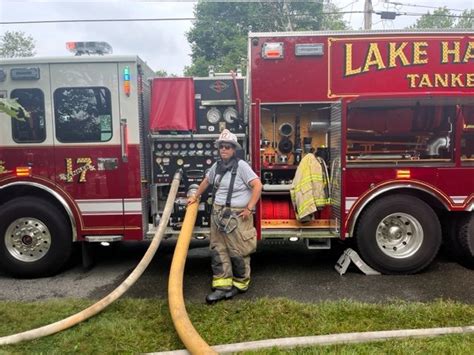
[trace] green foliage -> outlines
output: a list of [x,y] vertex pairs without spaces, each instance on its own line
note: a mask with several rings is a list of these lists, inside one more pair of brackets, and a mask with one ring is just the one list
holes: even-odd
[[23,57],[30,57],[35,55],[35,41],[32,36],[28,35],[21,31],[6,31],[0,38],[0,57],[6,58]]
[[462,17],[457,17],[446,7],[440,7],[431,13],[429,12],[418,19],[414,25],[410,26],[411,29],[447,29],[451,28],[468,29],[472,29],[474,24],[474,10],[465,10],[460,16]]
[[0,113],[4,113],[8,116],[24,122],[25,118],[29,118],[30,114],[22,105],[18,103],[17,99],[14,99],[0,98]]
[[177,77],[177,75],[175,74],[171,74],[166,71],[166,70],[161,69],[156,71],[155,72],[155,76],[158,77]]
[[[235,69],[240,65],[245,69],[247,46],[247,35],[249,31],[258,32],[319,30],[335,30],[346,29],[347,27],[340,14],[334,13],[337,9],[334,5],[330,3],[323,5],[322,1],[317,0],[308,2],[297,1],[247,2],[199,2],[195,8],[195,16],[196,20],[193,28],[186,34],[192,50],[192,65],[185,69],[186,75],[195,76],[206,76],[210,65],[214,66],[215,72],[227,72]],[[326,15],[322,12],[331,13]]]
[[155,75],[158,77],[167,77],[168,75],[167,71],[165,70],[162,69],[155,71]]
[[[459,326],[472,325],[474,318],[474,306],[448,301],[438,301],[430,303],[412,303],[397,301],[381,304],[369,304],[350,301],[299,303],[285,299],[259,299],[252,301],[233,301],[220,303],[214,306],[192,303],[186,305],[192,322],[199,334],[211,345],[284,337],[318,335],[337,333],[400,329]],[[95,354],[138,353],[182,349],[183,345],[175,332],[166,301],[147,299],[121,299],[98,315],[72,328],[51,336],[14,345],[0,346],[0,353]],[[382,342],[292,349],[285,352],[280,349],[269,349],[256,352],[260,354],[300,353],[305,354],[410,354],[437,354],[441,353],[460,354],[470,354],[474,346],[474,334],[444,336],[434,338],[404,339]],[[0,336],[27,330],[57,321],[89,306],[93,302],[82,300],[55,300],[44,302],[28,302],[0,301]]]
[[349,29],[347,24],[343,19],[343,15],[339,14],[337,6],[329,2],[324,5],[324,13],[325,13],[322,17],[320,30],[345,30]]
[[458,19],[457,23],[456,23],[455,27],[461,29],[474,29],[474,9],[470,9],[472,10],[464,10],[461,15],[462,17]]

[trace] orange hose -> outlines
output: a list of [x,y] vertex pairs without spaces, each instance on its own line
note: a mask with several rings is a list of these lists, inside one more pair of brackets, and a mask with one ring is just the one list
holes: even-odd
[[187,253],[189,248],[190,241],[197,215],[198,207],[198,201],[188,206],[173,257],[170,273],[168,287],[168,299],[171,316],[176,330],[182,342],[191,354],[217,354],[202,338],[193,326],[189,318],[185,307],[183,293],[183,277]]

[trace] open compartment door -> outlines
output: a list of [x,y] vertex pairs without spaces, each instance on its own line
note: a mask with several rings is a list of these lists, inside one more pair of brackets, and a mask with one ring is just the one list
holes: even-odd
[[343,194],[343,166],[344,166],[342,151],[342,135],[343,123],[342,119],[343,115],[343,102],[337,102],[331,105],[329,141],[330,153],[330,187],[331,219],[331,231],[334,235],[341,236],[341,229]]

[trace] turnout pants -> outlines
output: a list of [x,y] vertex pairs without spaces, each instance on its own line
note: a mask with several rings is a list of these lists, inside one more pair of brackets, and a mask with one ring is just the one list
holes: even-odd
[[213,276],[212,285],[212,289],[218,289],[229,290],[233,285],[241,291],[247,291],[250,281],[250,256],[256,249],[257,238],[256,231],[253,225],[253,216],[251,215],[246,219],[237,216],[243,210],[240,208],[231,208],[232,213],[237,220],[237,227],[229,233],[219,231],[216,222],[219,213],[224,207],[214,205],[213,211],[211,217],[210,246]]

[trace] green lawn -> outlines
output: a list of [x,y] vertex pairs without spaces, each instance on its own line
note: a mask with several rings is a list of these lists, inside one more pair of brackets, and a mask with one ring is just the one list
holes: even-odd
[[[368,304],[350,301],[324,302],[308,304],[282,299],[261,299],[254,301],[228,301],[212,306],[195,303],[186,304],[191,320],[199,333],[211,345],[284,337],[365,331],[474,325],[474,306],[447,301],[424,303],[393,302],[382,304]],[[0,347],[0,353],[134,353],[182,349],[183,345],[175,333],[166,302],[161,300],[141,299],[125,299],[118,301],[96,317],[64,332],[38,340]],[[378,354],[382,353],[399,354],[470,354],[474,348],[474,334],[420,339],[398,340],[361,344],[318,347],[288,350],[287,353],[313,354]],[[55,300],[29,303],[5,301],[0,302],[0,336],[27,330],[59,320],[81,310],[92,303],[87,300]],[[260,354],[281,354],[283,350],[272,349],[258,352]]]

